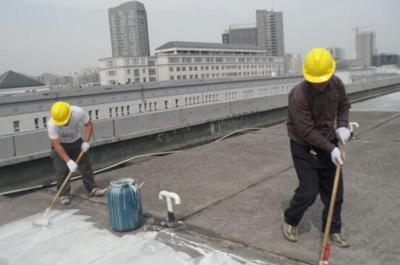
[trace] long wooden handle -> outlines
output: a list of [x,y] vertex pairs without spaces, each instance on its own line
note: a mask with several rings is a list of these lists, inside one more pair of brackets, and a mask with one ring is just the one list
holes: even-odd
[[[48,208],[46,209],[51,209],[53,206],[55,202],[63,190],[66,184],[71,177],[73,173],[74,172],[70,171],[63,182],[61,186],[56,194],[53,198]],[[75,164],[79,164],[79,163],[85,152],[82,149],[77,159],[75,162],[77,163]]]
[[[327,248],[327,244],[329,240],[329,236],[332,222],[333,214],[335,206],[338,188],[340,179],[341,165],[338,163],[336,167],[336,171],[335,176],[333,187],[328,214],[327,220],[326,222],[323,240],[320,259],[321,261],[325,258],[327,254],[326,251],[329,251],[329,248]],[[341,155],[342,157],[344,153],[344,145],[340,144],[339,147]]]

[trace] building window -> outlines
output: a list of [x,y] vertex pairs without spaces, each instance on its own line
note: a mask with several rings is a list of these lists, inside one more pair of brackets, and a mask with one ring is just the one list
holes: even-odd
[[182,78],[183,79],[185,80],[186,79],[186,75],[183,75]]
[[181,78],[181,76],[179,74],[177,77],[177,80],[180,80]]
[[180,67],[176,67],[176,71],[180,71]]
[[46,128],[47,128],[47,117],[43,117],[42,119],[43,123],[43,127]]
[[186,71],[186,67],[182,67],[182,71]]
[[194,66],[194,71],[197,71],[198,69],[198,67],[196,66]]
[[39,129],[39,119],[37,118],[34,119],[35,129]]
[[118,107],[115,107],[115,115],[118,116]]
[[168,59],[169,63],[179,63],[179,57],[171,57],[169,58]]
[[13,121],[14,132],[19,132],[20,130],[20,121]]
[[169,67],[169,71],[172,72],[173,72],[173,67]]
[[131,72],[131,70],[129,69],[127,69],[127,74],[130,74]]
[[92,120],[92,111],[90,109],[88,112],[90,120]]
[[193,69],[193,67],[191,65],[189,68],[189,71],[192,71]]
[[139,104],[139,113],[142,113],[142,104]]
[[175,99],[175,106],[178,107],[179,107],[179,99]]
[[170,80],[174,80],[174,76],[171,75],[169,78]]
[[109,117],[112,118],[112,108],[109,108]]
[[98,120],[99,118],[99,111],[97,108],[95,111],[95,119]]
[[144,106],[144,112],[148,111],[147,110],[147,103],[145,101]]
[[157,102],[154,102],[154,110],[157,111]]
[[149,105],[149,111],[152,111],[152,102],[150,102]]
[[115,76],[115,71],[108,71],[108,76]]
[[142,73],[146,73],[146,69],[144,67],[142,70]]
[[185,107],[188,103],[188,100],[189,99],[185,98]]
[[168,100],[166,100],[164,101],[165,109],[168,109]]
[[127,107],[127,115],[130,115],[130,106],[129,105],[125,106]]
[[124,116],[124,106],[121,106],[121,115]]

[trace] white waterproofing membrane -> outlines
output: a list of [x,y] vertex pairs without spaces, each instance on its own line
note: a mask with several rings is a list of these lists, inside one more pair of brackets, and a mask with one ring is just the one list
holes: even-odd
[[[188,265],[216,265],[221,264],[244,265],[268,265],[268,263],[255,260],[249,260],[220,251],[207,245],[187,241],[170,232],[171,240],[168,245],[157,239],[157,232],[140,232],[119,237],[104,229],[96,228],[92,222],[87,221],[88,217],[76,214],[77,210],[71,210],[61,211],[53,210],[47,216],[50,220],[50,225],[46,227],[35,227],[32,223],[42,217],[42,213],[38,214],[4,225],[0,227],[0,265],[18,265],[22,264],[37,265],[91,264],[89,265],[130,264],[157,265],[161,264]],[[185,252],[176,250],[170,246],[172,244],[188,250],[193,254],[189,255]]]

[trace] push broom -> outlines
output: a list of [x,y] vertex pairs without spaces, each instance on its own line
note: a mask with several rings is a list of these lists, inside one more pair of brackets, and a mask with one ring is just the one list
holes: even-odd
[[[70,171],[63,182],[61,186],[56,194],[52,199],[49,205],[45,210],[44,214],[43,214],[42,218],[39,219],[34,221],[33,224],[33,225],[37,226],[46,227],[48,226],[50,222],[48,218],[47,219],[47,215],[53,206],[55,202],[60,195],[67,183],[71,177],[73,173],[74,172]],[[84,153],[83,149],[79,154],[79,155],[76,161],[76,164],[79,164],[79,162],[81,159]]]
[[[335,205],[340,178],[341,166],[339,163],[337,163],[335,177],[333,187],[328,214],[326,223],[325,228],[322,246],[319,265],[328,265],[329,263],[329,259],[330,255],[331,245],[329,237],[332,221]],[[339,147],[341,155],[342,157],[344,153],[344,145],[340,143]]]

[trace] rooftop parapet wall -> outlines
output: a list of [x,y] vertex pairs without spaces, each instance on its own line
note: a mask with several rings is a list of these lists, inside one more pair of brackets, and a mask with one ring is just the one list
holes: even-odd
[[[287,106],[287,94],[276,95],[229,102],[219,103],[180,109],[172,109],[168,111],[149,113],[142,115],[127,117],[123,117],[106,120],[95,121],[95,132],[92,143],[93,146],[104,145],[130,139],[179,129],[207,123],[255,113],[267,112],[273,110],[283,108]],[[32,132],[22,133],[6,136],[0,138],[0,167],[19,163],[49,156],[50,146],[46,130],[39,130]],[[346,86],[347,92],[351,98],[361,98],[365,96],[377,95],[399,90],[400,88],[400,78],[395,79],[381,80],[364,83],[356,83]]]

